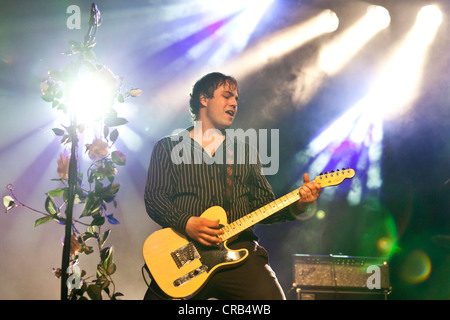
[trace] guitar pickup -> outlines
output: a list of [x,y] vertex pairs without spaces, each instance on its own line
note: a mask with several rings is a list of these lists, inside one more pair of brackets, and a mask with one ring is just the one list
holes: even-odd
[[188,244],[172,252],[171,255],[174,261],[178,268],[181,268],[191,262],[195,260],[200,258],[200,256],[196,248],[192,242],[189,242]]
[[203,273],[208,271],[208,266],[204,265],[201,266],[182,276],[174,281],[173,284],[176,288],[177,287],[189,281],[199,275]]

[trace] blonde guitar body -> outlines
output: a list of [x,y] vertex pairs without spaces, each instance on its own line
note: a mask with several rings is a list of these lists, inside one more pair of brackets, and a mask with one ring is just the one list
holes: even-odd
[[[227,247],[228,241],[232,241],[238,234],[262,220],[294,203],[300,199],[298,189],[262,207],[227,225],[227,218],[225,210],[218,206],[211,207],[204,212],[201,217],[211,220],[219,219],[223,233],[219,236],[221,243],[216,246],[205,246],[190,240],[185,236],[170,228],[161,229],[151,234],[146,240],[143,247],[143,254],[145,262],[154,280],[158,285],[168,296],[178,299],[190,297],[203,287],[214,272],[220,268],[228,266],[233,266],[245,260],[249,253],[247,249],[231,250]],[[317,177],[314,181],[320,183],[321,187],[339,185],[344,179],[351,179],[355,174],[354,170],[349,168],[325,173]]]
[[[249,255],[247,249],[235,250],[230,250],[227,246],[228,239],[217,246],[208,247],[196,242],[191,241],[185,236],[175,231],[171,228],[165,228],[152,233],[147,239],[144,244],[143,251],[144,259],[151,273],[153,278],[161,289],[168,295],[174,298],[185,298],[192,295],[202,288],[212,274],[219,268],[234,265],[240,263]],[[220,224],[225,226],[227,222],[226,212],[220,206],[214,206],[204,212],[201,217],[213,220],[220,219]]]

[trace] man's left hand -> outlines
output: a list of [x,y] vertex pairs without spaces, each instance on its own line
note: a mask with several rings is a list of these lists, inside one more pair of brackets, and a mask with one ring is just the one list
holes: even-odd
[[303,177],[303,181],[304,181],[302,186],[299,190],[300,199],[297,203],[297,208],[301,210],[301,211],[305,211],[308,205],[312,204],[320,196],[321,190],[321,185],[318,183],[314,181],[311,182],[308,174],[306,172]]

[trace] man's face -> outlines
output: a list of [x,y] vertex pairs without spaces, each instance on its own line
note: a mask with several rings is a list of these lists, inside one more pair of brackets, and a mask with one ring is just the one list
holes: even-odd
[[237,112],[237,107],[238,95],[236,86],[232,84],[226,83],[215,90],[213,99],[202,95],[200,100],[204,108],[201,108],[201,115],[199,119],[203,125],[218,129],[225,129],[231,126]]

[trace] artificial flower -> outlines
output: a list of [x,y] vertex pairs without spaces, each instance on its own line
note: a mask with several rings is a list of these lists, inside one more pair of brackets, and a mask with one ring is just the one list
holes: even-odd
[[60,157],[57,161],[57,171],[60,177],[60,178],[65,180],[68,179],[69,171],[69,167],[70,159],[65,153],[61,153],[60,156]]
[[93,160],[97,159],[101,159],[109,154],[109,148],[107,143],[100,139],[96,138],[92,143],[93,144],[86,144],[86,145],[88,152],[89,157]]

